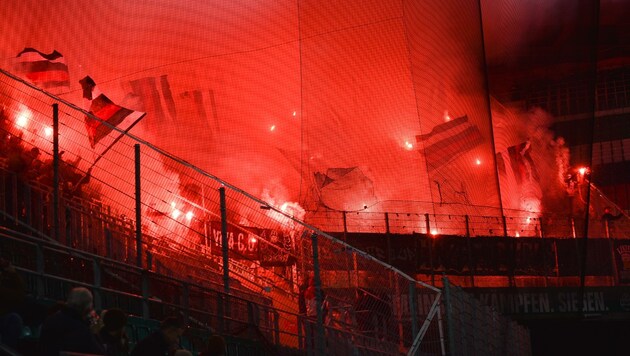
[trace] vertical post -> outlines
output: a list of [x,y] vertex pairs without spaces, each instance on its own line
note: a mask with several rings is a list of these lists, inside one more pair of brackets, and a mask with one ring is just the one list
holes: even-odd
[[411,317],[412,335],[412,339],[413,341],[418,333],[418,318],[416,306],[416,300],[417,302],[416,294],[415,281],[409,281],[409,309]]
[[425,224],[429,246],[429,260],[431,272],[431,283],[434,287],[435,285],[434,267],[433,262],[433,235],[431,234],[430,225],[430,221],[429,214],[425,212]]
[[56,103],[52,105],[53,109],[53,213],[54,235],[55,239],[60,243],[59,206],[59,127],[58,104]]
[[42,243],[38,242],[36,245],[36,268],[37,272],[36,283],[36,289],[37,295],[45,295],[46,291],[45,290],[44,274],[45,270],[45,263]]
[[[356,255],[356,251],[352,250],[353,265],[353,269],[355,273],[355,287],[358,291],[359,285],[359,276],[358,265]],[[347,232],[348,234],[347,225],[347,214],[344,210],[342,213],[343,228],[343,232],[344,242],[347,243]]]
[[576,236],[575,221],[573,217],[574,216],[570,216],[570,222],[572,233],[572,237],[575,238],[576,238]]
[[444,275],[443,280],[443,289],[444,299],[446,307],[446,317],[448,350],[448,354],[453,355],[458,355],[455,345],[454,332],[455,326],[453,323],[453,315],[452,298],[450,289],[450,285],[448,280]]
[[508,237],[508,233],[507,226],[506,216],[504,215],[502,215],[503,234],[504,237]]
[[187,324],[189,322],[190,312],[190,294],[189,287],[188,283],[184,282],[182,284],[182,299],[181,301],[183,309],[184,319]]
[[136,240],[136,265],[142,269],[142,243],[141,204],[141,186],[140,163],[140,147],[139,143],[134,145],[135,157],[135,200],[136,228],[135,234]]
[[227,213],[226,202],[225,187],[219,187],[220,199],[221,225],[221,240],[222,248],[223,270],[224,292],[229,295],[229,259],[228,243],[227,220]]
[[[488,71],[488,63],[486,55],[486,47],[483,20],[481,0],[477,1],[478,10],[480,42],[480,55],[483,62],[482,64],[483,72],[483,82],[485,93],[484,99],[486,104],[487,114],[491,122],[493,117],[491,99],[491,95]],[[499,175],[499,171],[496,169],[497,165],[496,155],[492,155],[492,161],[494,169],[494,182],[496,185],[499,196],[498,202],[500,211],[503,215],[504,210],[502,202],[502,195]],[[497,152],[494,137],[495,137],[494,132],[493,125],[489,125],[489,134],[492,152]]]
[[443,326],[441,309],[439,305],[438,304],[438,309],[436,314],[438,322],[438,327],[440,342],[441,352],[441,356],[445,356],[446,354],[446,350],[444,338]]
[[473,264],[472,253],[472,249],[470,237],[469,220],[469,216],[465,214],[466,239],[467,243],[467,252],[469,271],[470,277],[471,287],[474,287],[475,277],[475,265]]
[[313,253],[314,280],[316,293],[317,326],[316,346],[316,355],[323,356],[325,351],[324,346],[325,338],[324,340],[323,311],[323,300],[321,279],[318,252],[318,241],[317,234],[313,233],[311,236]]
[[102,281],[102,277],[100,261],[96,258],[92,259],[93,265],[93,287],[94,285],[93,292],[93,301],[94,309],[98,310],[102,310],[102,297],[101,293]]
[[390,233],[389,216],[387,212],[385,212],[385,224],[386,230],[387,250],[387,262],[390,266],[392,263],[392,253],[391,237]]
[[148,319],[150,316],[149,300],[150,290],[149,273],[152,273],[147,270],[140,270],[141,276],[141,282],[142,304],[142,318]]

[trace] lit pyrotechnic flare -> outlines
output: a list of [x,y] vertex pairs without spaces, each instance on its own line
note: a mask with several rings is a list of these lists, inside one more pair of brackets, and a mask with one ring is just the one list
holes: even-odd
[[32,112],[26,107],[22,106],[20,110],[16,116],[15,124],[20,128],[25,128],[27,125],[32,116]]
[[585,178],[590,174],[590,169],[587,167],[582,166],[584,167],[580,167],[577,169],[578,175],[577,173],[578,182],[580,183],[584,182]]
[[404,146],[407,150],[412,150],[413,148],[413,144],[411,142],[407,141],[405,141]]
[[271,125],[270,130],[272,132],[276,129],[276,125]]

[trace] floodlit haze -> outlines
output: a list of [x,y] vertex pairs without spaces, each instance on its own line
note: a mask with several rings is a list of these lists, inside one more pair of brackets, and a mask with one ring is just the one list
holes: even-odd
[[[526,47],[543,32],[566,23],[552,18],[561,1],[483,2],[484,22],[479,20],[480,9],[475,1],[286,1],[166,1],[103,1],[57,0],[6,0],[1,3],[0,48],[4,69],[11,71],[16,54],[28,46],[47,53],[56,50],[63,54],[69,67],[71,88],[60,97],[81,105],[80,79],[88,74],[112,100],[148,114],[131,132],[232,184],[276,204],[293,201],[310,210],[326,207],[339,210],[416,211],[431,201],[435,212],[447,212],[446,204],[454,213],[472,213],[471,206],[500,207],[500,200],[494,154],[528,139],[541,143],[556,142],[547,128],[549,120],[545,113],[518,113],[491,98],[483,67],[517,62]],[[482,141],[434,170],[425,159],[423,143],[416,141],[416,135],[429,134],[436,126],[465,115],[481,135]],[[541,198],[537,193],[505,190],[511,193],[502,202],[510,208],[533,208],[522,201]],[[562,149],[532,145],[533,158],[556,157]],[[484,23],[487,59],[485,55],[480,24]],[[555,176],[556,158],[545,175]],[[499,115],[492,128],[490,108]],[[560,39],[567,35],[560,30],[549,32]],[[570,7],[565,16],[578,16],[578,11]],[[172,103],[165,99],[165,88],[170,88]],[[88,161],[94,154],[86,151],[81,155]],[[328,177],[327,185],[317,178]]]

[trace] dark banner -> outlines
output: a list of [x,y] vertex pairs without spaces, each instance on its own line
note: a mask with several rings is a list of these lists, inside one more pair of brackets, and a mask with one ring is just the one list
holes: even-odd
[[[250,259],[259,260],[259,239],[260,229],[254,228],[242,228],[228,224],[227,229],[228,246],[230,258],[237,259]],[[210,225],[210,236],[211,244],[210,249],[212,254],[220,256],[222,255],[222,229],[220,221],[213,221]]]
[[261,229],[259,237],[263,240],[259,245],[259,257],[261,266],[287,266],[295,264],[296,260],[293,256],[294,250],[294,238],[290,233],[281,231],[266,229]]
[[630,241],[626,240],[616,240],[614,244],[614,253],[617,272],[618,278],[620,284],[630,284]]
[[[287,266],[295,263],[295,259],[291,256],[294,250],[294,240],[290,233],[269,229],[263,229],[255,227],[241,227],[228,224],[227,228],[228,236],[228,245],[230,258],[237,259],[259,260],[262,266]],[[222,255],[222,238],[221,221],[213,221],[210,225],[211,253],[218,256]]]
[[518,316],[530,316],[550,314],[583,312],[589,314],[630,313],[630,287],[586,287],[581,294],[580,288],[575,288],[465,288],[466,291],[476,296],[478,300],[484,304],[492,307],[501,313]]

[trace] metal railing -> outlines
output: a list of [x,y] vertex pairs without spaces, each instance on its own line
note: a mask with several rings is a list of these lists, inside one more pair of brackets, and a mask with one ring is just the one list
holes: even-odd
[[[375,212],[365,211],[355,212],[333,211],[307,211],[304,220],[327,232],[372,233],[418,234],[437,235],[476,236],[530,237],[563,238],[578,238],[584,236],[584,217],[579,215],[552,213],[538,214],[521,211],[508,211],[504,216],[497,208],[494,215],[462,215],[429,213],[391,212]],[[598,216],[589,216],[589,237],[630,238],[630,219],[626,216],[614,223],[614,229],[607,228],[609,223]]]

